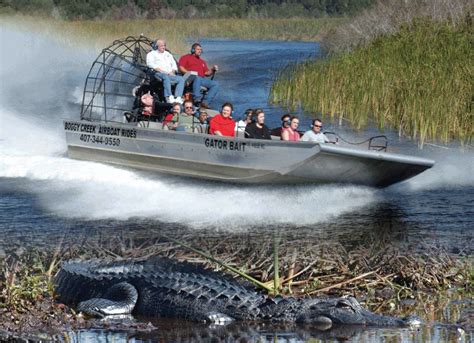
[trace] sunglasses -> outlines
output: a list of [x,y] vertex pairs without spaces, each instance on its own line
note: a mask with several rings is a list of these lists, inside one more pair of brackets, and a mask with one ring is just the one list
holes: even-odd
[[190,106],[186,106],[185,109],[191,109],[194,107]]
[[315,127],[322,128],[322,125],[312,125]]

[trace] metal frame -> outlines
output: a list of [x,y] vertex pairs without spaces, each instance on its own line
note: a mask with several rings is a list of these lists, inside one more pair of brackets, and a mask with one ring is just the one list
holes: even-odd
[[360,145],[368,143],[367,149],[369,150],[382,151],[386,152],[388,145],[388,140],[387,136],[383,135],[379,135],[371,137],[363,141],[359,142],[351,142],[345,139],[336,133],[326,131],[323,133],[327,136],[334,136],[335,140],[330,139],[331,143],[337,144],[340,138],[344,142],[351,145]]
[[[123,119],[122,112],[131,110],[135,97],[132,90],[147,78],[146,55],[151,49],[152,40],[142,35],[138,37],[130,36],[120,40],[116,40],[108,47],[103,49],[92,65],[87,76],[84,87],[82,104],[81,109],[81,119],[93,121],[114,121],[121,122]],[[108,97],[122,98],[122,102],[126,102],[131,105],[126,108],[121,108],[118,101],[107,101]]]

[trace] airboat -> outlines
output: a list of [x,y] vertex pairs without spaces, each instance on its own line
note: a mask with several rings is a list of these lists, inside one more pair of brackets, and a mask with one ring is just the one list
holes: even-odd
[[[65,120],[64,124],[69,158],[93,161],[188,177],[235,183],[284,184],[303,183],[346,183],[379,187],[385,187],[412,177],[433,166],[434,161],[417,157],[386,152],[388,144],[375,144],[371,139],[367,150],[357,149],[340,145],[305,142],[285,142],[276,137],[271,140],[259,140],[240,137],[226,137],[214,136],[194,129],[185,131],[165,130],[161,122],[171,107],[164,99],[162,83],[153,77],[146,65],[146,54],[150,51],[152,41],[142,35],[115,41],[101,52],[92,65],[85,81],[81,111],[79,120]],[[153,96],[153,110],[149,113],[144,113],[140,99],[145,92]],[[378,140],[383,136],[373,137]]]

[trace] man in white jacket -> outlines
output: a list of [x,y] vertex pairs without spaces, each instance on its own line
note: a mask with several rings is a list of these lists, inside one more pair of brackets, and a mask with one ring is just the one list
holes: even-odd
[[[148,53],[146,59],[147,66],[155,71],[155,76],[163,81],[164,95],[168,103],[173,103],[177,102],[181,104],[183,103],[182,96],[185,83],[184,77],[177,75],[178,68],[174,57],[166,49],[166,41],[159,39],[152,46],[153,50]],[[171,90],[171,82],[176,83],[175,93],[173,97]]]
[[321,120],[315,118],[312,122],[312,129],[308,131],[302,136],[301,141],[308,141],[320,143],[328,143],[331,141],[321,132],[322,124]]

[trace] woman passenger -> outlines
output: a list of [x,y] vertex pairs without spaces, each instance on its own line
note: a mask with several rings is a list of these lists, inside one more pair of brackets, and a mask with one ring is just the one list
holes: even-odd
[[245,138],[262,139],[271,139],[270,132],[268,128],[264,123],[265,119],[265,112],[261,109],[256,109],[252,116],[253,118],[250,124],[246,125],[245,132]]
[[294,116],[291,117],[290,125],[282,128],[281,137],[282,140],[287,141],[299,141],[300,139],[300,135],[297,130],[298,129],[299,121],[298,117]]
[[210,128],[209,133],[215,135],[233,137],[235,136],[235,123],[231,117],[233,110],[233,105],[230,103],[224,103],[222,106],[221,113],[213,117],[210,122]]

